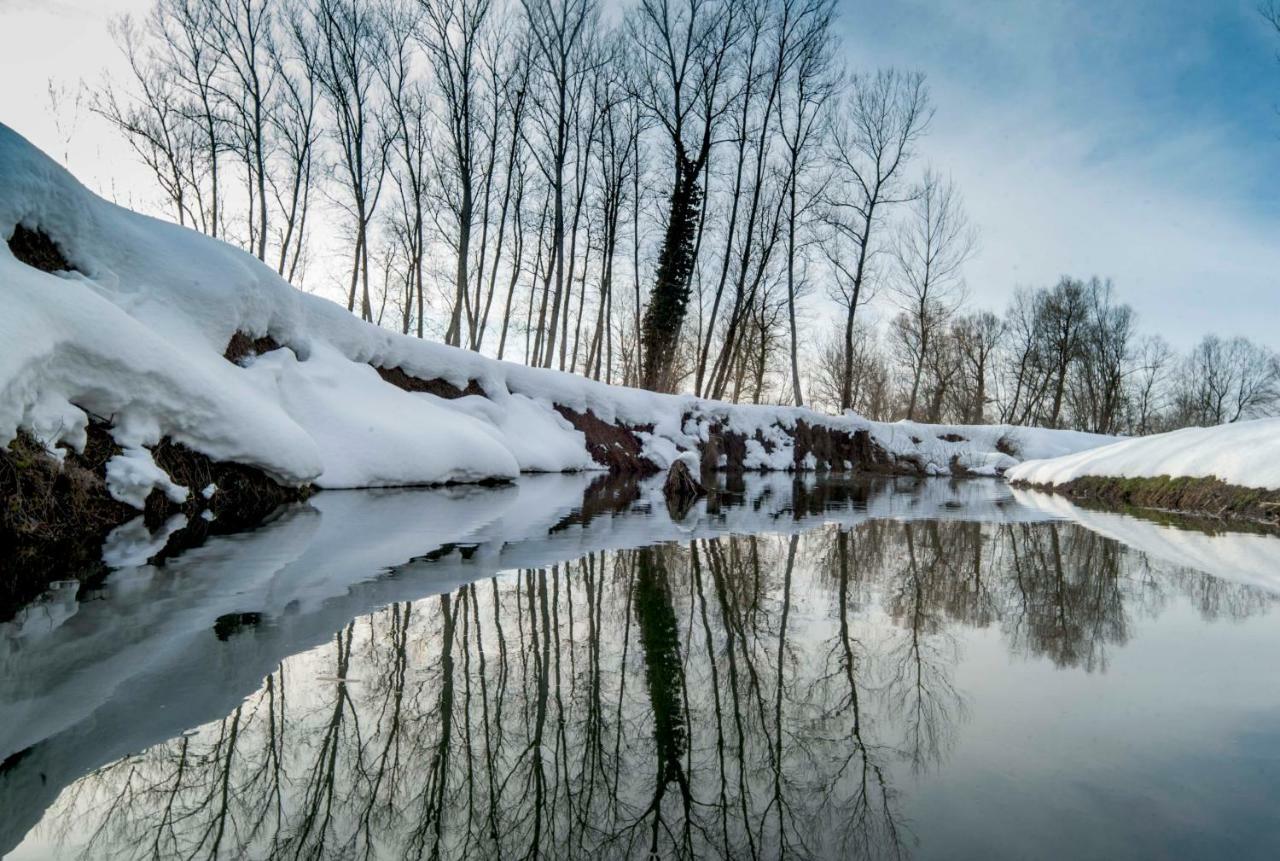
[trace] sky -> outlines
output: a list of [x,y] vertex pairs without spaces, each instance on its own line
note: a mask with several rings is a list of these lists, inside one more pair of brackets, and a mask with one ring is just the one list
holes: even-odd
[[1225,335],[1243,334],[1277,346],[1280,312],[1280,37],[1260,18],[1256,0],[894,0],[890,2],[844,2],[843,24],[849,55],[871,67],[889,65],[920,69],[930,81],[938,113],[921,152],[937,169],[953,175],[981,232],[981,248],[965,271],[972,298],[983,307],[1002,308],[1014,286],[1050,284],[1062,275],[1111,277],[1120,297],[1136,307],[1142,327],[1185,346],[1210,330]]
[[[926,73],[937,111],[920,159],[955,179],[982,240],[965,272],[972,306],[1002,310],[1015,287],[1048,285],[1063,275],[1111,278],[1121,299],[1135,306],[1141,327],[1186,348],[1206,332],[1247,336],[1280,348],[1280,38],[1260,17],[1255,0],[839,0],[842,62],[853,71],[892,66]],[[118,53],[106,32],[107,19],[122,12],[144,13],[150,0],[0,0],[0,119],[69,166],[90,187],[127,205],[147,207],[156,197],[145,173],[102,121],[84,111],[68,135],[65,110],[60,129],[49,106],[48,81],[71,88],[121,71]]]

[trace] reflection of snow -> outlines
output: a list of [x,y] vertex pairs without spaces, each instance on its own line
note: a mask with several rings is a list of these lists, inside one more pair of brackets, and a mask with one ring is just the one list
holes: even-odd
[[1126,515],[1096,511],[1079,507],[1060,495],[1024,490],[1013,490],[1014,496],[1021,505],[1076,522],[1093,531],[1161,560],[1207,573],[1216,577],[1280,593],[1280,536],[1224,530],[1213,534],[1167,526]]
[[145,518],[141,515],[113,530],[107,537],[102,550],[102,561],[109,567],[118,568],[142,565],[150,558],[163,549],[170,536],[187,525],[187,516],[176,513],[168,519],[162,527],[154,533],[150,532],[145,525]]
[[74,579],[51,582],[40,598],[23,608],[10,620],[0,624],[0,656],[7,654],[21,641],[26,644],[36,643],[49,635],[77,613],[79,606],[77,595],[80,583]]
[[[1280,606],[1280,596],[1162,563],[1069,521],[1072,511],[1028,508],[996,481],[794,482],[778,476],[750,477],[738,498],[704,503],[673,525],[654,481],[592,497],[591,511],[627,499],[627,510],[583,519],[585,477],[550,476],[502,489],[325,493],[256,532],[216,539],[160,568],[119,569],[70,631],[8,658],[4,669],[45,676],[17,691],[10,713],[38,704],[64,723],[9,767],[0,783],[0,853],[43,817],[18,856],[46,857],[52,830],[88,857],[115,857],[145,832],[184,846],[226,810],[232,822],[262,822],[264,830],[229,828],[223,850],[234,857],[268,857],[312,839],[308,814],[326,808],[325,845],[362,845],[366,833],[393,855],[427,824],[452,850],[471,828],[478,854],[508,857],[528,846],[532,804],[548,822],[538,844],[551,855],[604,855],[666,785],[674,832],[683,817],[697,819],[692,856],[737,857],[738,834],[768,820],[815,835],[806,845],[817,857],[836,857],[846,838],[875,840],[876,816],[894,817],[898,789],[916,795],[922,775],[974,756],[974,725],[996,748],[976,754],[981,770],[1024,799],[1039,764],[1053,771],[1049,797],[1059,797],[1062,771],[1093,763],[1100,735],[1118,747],[1084,795],[1116,785],[1125,749],[1173,728],[1172,755],[1184,763],[1189,739],[1205,735],[1187,716],[1222,720],[1224,704],[1204,697],[1181,646],[1218,672],[1225,652],[1245,668],[1266,662],[1267,648],[1239,651],[1238,626],[1219,637],[1204,629],[1214,619],[1245,620]],[[82,715],[55,690],[87,684],[75,660],[97,663],[86,672],[111,677]],[[1131,716],[1179,702],[1179,720],[1150,725]],[[532,771],[545,765],[556,789],[530,793]],[[757,831],[759,855],[773,858],[778,831]],[[679,772],[701,803],[679,809]],[[148,632],[135,643],[120,633],[125,620]],[[221,805],[209,802],[209,787],[234,786]],[[572,809],[589,813],[593,827],[578,831]],[[1166,678],[1192,707],[1151,683]],[[963,767],[942,780],[969,787]],[[594,751],[601,755],[593,768],[573,767]],[[655,783],[654,754],[668,758]],[[593,794],[599,807],[575,807]]]
[[[793,475],[747,476],[743,500],[713,516],[702,499],[681,523],[672,523],[661,497],[661,477],[650,480],[630,512],[550,532],[581,504],[593,475],[527,476],[512,486],[324,492],[253,532],[215,538],[157,567],[141,564],[116,570],[103,586],[103,598],[76,609],[73,596],[64,614],[77,616],[34,647],[21,630],[10,634],[11,652],[0,673],[0,758],[81,721],[111,699],[191,686],[189,668],[208,664],[217,647],[211,626],[224,613],[260,612],[270,623],[255,634],[260,652],[233,666],[217,662],[223,676],[194,687],[180,712],[204,716],[241,697],[281,657],[322,640],[355,615],[395,601],[422,597],[499,571],[542,566],[596,552],[727,533],[795,533],[825,522],[853,524],[872,518],[1007,521],[1044,517],[1012,503],[1009,489],[997,481],[900,480],[882,484],[863,501],[796,519]],[[144,560],[163,544],[163,533],[153,537],[132,536],[138,542],[126,555],[123,537],[112,554],[115,561]],[[467,560],[455,552],[430,562],[422,557],[444,545],[475,544]],[[174,734],[191,725],[173,712]]]

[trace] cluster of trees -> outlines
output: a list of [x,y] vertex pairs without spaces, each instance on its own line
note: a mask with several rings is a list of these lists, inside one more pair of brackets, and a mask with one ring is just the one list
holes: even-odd
[[[954,279],[972,241],[955,192],[941,177],[907,173],[932,111],[923,77],[894,71],[847,75],[834,60],[833,0],[639,0],[622,11],[581,0],[159,0],[144,20],[120,19],[113,31],[130,64],[131,80],[98,89],[92,107],[121,131],[153,173],[177,221],[243,246],[296,283],[304,283],[316,238],[345,247],[343,286],[348,308],[375,322],[492,354],[608,380],[734,399],[804,400],[800,332],[812,296],[839,304],[846,344],[856,340],[855,313],[892,269],[929,309],[936,291]],[[842,383],[847,407],[855,387],[849,363]]]
[[1280,354],[1246,339],[1207,336],[1186,354],[1179,354],[1159,335],[1140,335],[1132,308],[1118,301],[1110,281],[1063,278],[1054,287],[1018,290],[1003,317],[990,312],[960,313],[958,301],[948,301],[947,292],[933,305],[906,304],[883,333],[863,324],[850,355],[838,338],[826,346],[815,368],[814,401],[833,407],[841,402],[842,367],[851,359],[855,369],[852,408],[874,419],[966,423],[1000,422],[1111,433],[1147,434],[1192,425],[1214,425],[1280,413]]
[[[1188,357],[1175,357],[1166,342],[1136,335],[1133,314],[1104,282],[1066,279],[1051,288],[1019,292],[1006,314],[964,313],[963,267],[977,241],[950,180],[918,162],[916,147],[933,114],[923,76],[889,69],[860,75],[839,68],[833,0],[638,0],[621,10],[590,0],[158,0],[144,21],[121,18],[113,27],[132,74],[127,84],[106,83],[93,95],[92,108],[119,129],[151,169],[176,220],[246,248],[295,283],[324,288],[308,265],[322,245],[340,258],[317,268],[340,272],[347,308],[376,323],[497,356],[619,383],[736,401],[809,403],[886,419],[1015,423],[1143,433],[1182,424],[1230,421],[1269,412],[1278,404],[1276,356],[1245,341],[1208,338]],[[895,312],[877,324],[863,310],[876,297]],[[802,332],[827,331],[826,345]]]

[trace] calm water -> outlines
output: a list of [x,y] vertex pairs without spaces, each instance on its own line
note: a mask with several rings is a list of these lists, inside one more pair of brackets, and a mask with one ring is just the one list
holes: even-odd
[[325,493],[250,533],[215,539],[156,568],[142,562],[159,548],[123,531],[111,551],[122,566],[95,592],[55,589],[0,630],[0,853],[13,858],[489,858],[564,857],[1277,858],[1280,846],[1280,539],[1264,535],[1188,533],[1118,515],[1086,512],[991,482],[792,482],[787,476],[756,480],[675,520],[648,488],[595,485],[585,477],[546,476],[503,489]]

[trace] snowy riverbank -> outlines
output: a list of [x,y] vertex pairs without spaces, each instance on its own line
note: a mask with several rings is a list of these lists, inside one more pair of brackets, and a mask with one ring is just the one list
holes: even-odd
[[1008,471],[1008,479],[1036,485],[1059,486],[1084,477],[1155,478],[1165,476],[1177,478],[1215,478],[1225,483],[1252,488],[1280,490],[1280,417],[1205,428],[1187,428],[1163,434],[1123,440],[1112,444],[1048,460],[1030,460]]
[[517,365],[387,331],[359,320],[335,303],[298,291],[249,254],[191,230],[131,212],[97,197],[11,129],[0,128],[0,280],[6,293],[6,313],[0,320],[0,447],[23,431],[55,453],[84,448],[91,422],[104,426],[118,449],[105,465],[107,487],[114,498],[138,508],[156,490],[178,504],[207,488],[181,486],[156,465],[151,450],[164,439],[216,461],[254,466],[282,484],[335,488],[428,484],[510,478],[522,472],[663,469],[685,450],[697,452],[705,466],[754,470],[864,467],[927,474],[999,474],[1025,457],[1055,456],[1095,446],[1106,439],[1084,434],[994,427],[958,428],[870,422],[856,416],[832,417],[793,408],[732,405],[605,385],[573,375]]
[[1125,440],[1091,450],[1051,459],[1027,461],[1008,470],[1007,478],[1016,485],[1036,487],[1106,504],[1167,510],[1226,519],[1246,520],[1271,526],[1280,525],[1280,417],[1204,428],[1188,428],[1164,434]]

